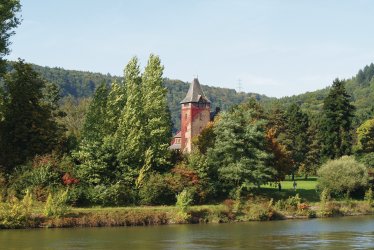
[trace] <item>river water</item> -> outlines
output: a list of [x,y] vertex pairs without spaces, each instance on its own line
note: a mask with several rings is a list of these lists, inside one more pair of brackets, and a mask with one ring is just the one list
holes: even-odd
[[361,217],[346,217],[327,219],[295,220],[264,222],[254,222],[223,224],[189,225],[176,225],[141,227],[91,228],[51,229],[11,230],[0,230],[0,249],[104,249],[263,249],[374,249],[374,216],[363,216]]

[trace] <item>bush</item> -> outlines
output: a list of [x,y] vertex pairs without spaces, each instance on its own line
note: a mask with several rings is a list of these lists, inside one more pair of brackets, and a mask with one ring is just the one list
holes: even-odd
[[140,203],[144,205],[170,205],[176,202],[175,194],[170,185],[169,184],[167,176],[156,173],[150,176],[142,185],[139,190]]
[[9,201],[4,203],[0,201],[0,228],[23,228],[28,227],[31,222],[31,211],[33,200],[30,192],[26,191],[24,198],[20,202],[16,197],[12,197]]
[[111,206],[127,205],[134,204],[135,198],[136,200],[136,195],[134,191],[129,187],[119,182],[111,185],[102,185],[104,184],[99,185],[84,187],[80,194],[81,195],[79,198],[78,203],[88,203],[92,205]]
[[51,193],[49,193],[45,206],[44,211],[44,215],[48,217],[61,217],[68,213],[70,209],[70,208],[67,203],[68,199],[68,189],[64,190],[66,191],[60,191],[54,195],[54,198]]
[[368,184],[368,173],[366,167],[362,164],[356,161],[353,157],[349,156],[343,156],[342,158],[335,160],[329,161],[323,165],[321,167],[318,171],[318,175],[319,177],[317,186],[319,190],[327,189],[330,190],[331,194],[338,195],[343,195],[347,193],[351,193],[360,189],[365,189]]
[[364,196],[365,201],[368,201],[366,202],[370,205],[368,206],[373,206],[374,202],[373,204],[373,192],[371,188],[370,188],[365,192],[365,198]]
[[180,209],[181,212],[187,212],[189,207],[192,203],[193,199],[193,194],[190,190],[186,189],[183,190],[183,191],[176,196],[177,200],[176,203],[176,207]]

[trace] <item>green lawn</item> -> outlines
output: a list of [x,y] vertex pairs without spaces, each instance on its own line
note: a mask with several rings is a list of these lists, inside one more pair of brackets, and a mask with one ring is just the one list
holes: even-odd
[[303,178],[295,178],[297,185],[296,191],[293,190],[293,181],[287,179],[287,180],[281,182],[282,190],[278,192],[278,186],[269,184],[261,186],[259,193],[270,198],[279,199],[285,199],[298,193],[301,198],[307,200],[305,201],[314,202],[319,201],[319,196],[315,189],[317,182],[317,177],[310,177],[306,180]]

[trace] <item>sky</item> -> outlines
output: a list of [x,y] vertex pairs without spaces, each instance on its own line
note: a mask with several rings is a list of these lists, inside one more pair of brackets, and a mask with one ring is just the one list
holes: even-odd
[[122,76],[124,67],[133,55],[139,57],[142,69],[146,65],[148,56],[152,53],[159,55],[165,68],[164,77],[191,82],[194,77],[198,76],[200,83],[212,86],[225,87],[247,92],[253,92],[275,97],[289,96],[323,88],[331,84],[335,78],[350,78],[366,65],[374,62],[374,1],[368,0],[200,0],[139,0],[133,1],[117,0],[21,0],[23,23],[15,30],[17,34],[12,37],[11,54],[6,58],[12,60],[21,58],[29,62],[44,66],[104,73]]

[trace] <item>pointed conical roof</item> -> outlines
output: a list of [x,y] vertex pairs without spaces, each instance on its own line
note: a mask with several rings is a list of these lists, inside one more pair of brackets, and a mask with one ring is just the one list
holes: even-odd
[[210,101],[205,95],[197,78],[194,78],[194,79],[190,85],[189,89],[186,96],[181,102],[181,104],[185,103],[198,102],[202,98],[206,102],[210,103]]

